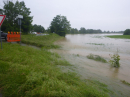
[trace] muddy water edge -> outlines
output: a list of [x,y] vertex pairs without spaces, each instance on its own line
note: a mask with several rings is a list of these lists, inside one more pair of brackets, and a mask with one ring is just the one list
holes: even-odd
[[[114,92],[114,96],[115,95],[118,97],[129,97],[130,95],[130,85],[125,85],[127,84],[122,83],[123,80],[129,83],[130,83],[130,49],[129,51],[130,45],[130,39],[113,39],[105,37],[108,34],[76,34],[70,35],[72,34],[67,34],[65,38],[54,43],[61,46],[61,48],[59,49],[54,49],[50,51],[58,53],[61,57],[65,59],[73,65],[72,67],[62,67],[63,70],[70,70],[76,72],[80,77],[81,75],[81,79],[90,79],[99,81],[106,84],[110,90]],[[117,50],[120,57],[120,65],[122,65],[118,68],[114,68],[108,63],[104,63],[95,61],[87,58],[86,56],[90,54],[98,55],[103,57],[104,58],[108,61],[110,60],[110,58],[109,54],[113,55],[113,54],[117,52]]]

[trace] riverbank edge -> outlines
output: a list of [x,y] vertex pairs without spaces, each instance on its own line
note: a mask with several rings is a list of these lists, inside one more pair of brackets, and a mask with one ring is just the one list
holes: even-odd
[[[93,85],[94,83],[90,81],[90,83],[89,84]],[[56,55],[56,58],[59,58],[59,56],[58,55]],[[105,86],[105,88],[102,88],[105,89],[105,92],[107,89],[105,89],[107,87]],[[18,46],[17,44],[13,44],[14,48],[15,46],[14,45],[17,45]],[[24,49],[22,47],[19,47],[20,49]],[[6,50],[10,48],[6,47]],[[96,86],[99,87],[97,85],[99,85],[95,83]],[[15,52],[13,49],[10,49],[10,50],[13,50]],[[3,59],[2,61],[7,59]],[[65,62],[61,62],[61,64]],[[12,44],[9,44],[11,46]],[[65,63],[65,66],[67,63]],[[72,76],[75,76],[73,75],[71,76],[73,78]],[[13,61],[11,61],[13,63]],[[17,47],[15,48],[16,49]],[[8,46],[8,45],[7,45]],[[17,50],[16,51],[17,51]],[[24,52],[24,51],[23,52]],[[47,52],[48,52],[48,51]],[[9,52],[8,53],[9,53]],[[54,57],[54,56],[53,56]],[[8,63],[8,62],[7,62]],[[19,64],[20,64],[20,63]],[[74,77],[75,78],[75,77]],[[77,79],[78,80],[78,79]],[[80,82],[79,82],[80,83]],[[106,92],[107,93],[107,92]],[[104,94],[104,93],[103,94]],[[92,94],[91,95],[92,95]]]

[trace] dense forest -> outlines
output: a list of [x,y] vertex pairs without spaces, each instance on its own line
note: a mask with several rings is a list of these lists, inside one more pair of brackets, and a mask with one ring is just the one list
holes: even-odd
[[46,30],[43,26],[35,24],[34,25],[32,24],[33,18],[33,16],[30,16],[31,10],[30,12],[30,8],[27,8],[24,1],[18,2],[20,1],[16,1],[15,3],[12,1],[4,1],[4,5],[2,9],[0,9],[0,14],[2,14],[6,15],[6,18],[2,25],[1,30],[6,32],[11,31],[17,31],[15,32],[20,31],[20,28],[18,24],[18,19],[17,21],[16,16],[20,14],[21,15],[23,15],[22,24],[21,29],[22,33],[27,33],[25,34],[32,32],[39,32],[43,33],[46,32],[51,33],[55,33],[61,36],[65,36],[67,34],[90,34],[107,33],[122,33],[125,31],[117,31],[119,32],[111,31],[103,31],[99,29],[87,29],[83,27],[82,26],[79,30],[76,28],[72,28],[70,23],[67,19],[66,16],[57,15],[57,16],[53,18],[51,22],[49,27]]

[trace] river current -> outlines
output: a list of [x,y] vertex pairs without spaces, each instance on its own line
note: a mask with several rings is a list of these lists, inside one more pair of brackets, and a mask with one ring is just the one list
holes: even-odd
[[[121,81],[125,80],[126,82],[130,83],[130,39],[117,39],[105,37],[105,36],[109,34],[76,34],[70,35],[72,34],[67,34],[66,37],[56,42],[55,44],[59,45],[62,47],[59,49],[51,50],[52,52],[56,52],[69,62],[74,66],[76,67],[75,70],[81,77],[83,79],[90,79],[99,80],[99,81],[104,83],[107,84],[109,89],[115,92],[117,96],[130,96],[130,86],[123,83]],[[110,56],[117,52],[120,56],[120,67],[118,68],[114,68],[108,63],[104,63],[95,61],[87,58],[86,56],[90,54],[98,55],[103,57],[104,58],[108,61],[111,59]],[[110,34],[108,35],[112,35],[114,34]]]

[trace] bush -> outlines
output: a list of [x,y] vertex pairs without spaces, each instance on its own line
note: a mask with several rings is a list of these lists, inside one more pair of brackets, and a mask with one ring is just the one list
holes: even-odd
[[126,29],[123,34],[124,35],[130,35],[130,29]]
[[109,62],[110,62],[112,66],[116,67],[120,67],[120,64],[119,63],[120,57],[118,53],[117,53],[113,55],[110,55],[111,59]]

